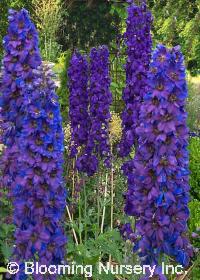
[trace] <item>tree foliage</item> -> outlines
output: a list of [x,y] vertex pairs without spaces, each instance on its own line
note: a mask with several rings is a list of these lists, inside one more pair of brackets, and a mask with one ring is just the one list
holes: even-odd
[[187,69],[193,74],[197,74],[200,70],[200,27],[199,23],[200,17],[200,4],[199,0],[193,0],[189,1],[185,0],[180,0],[176,1],[172,0],[150,0],[149,3],[152,9],[154,16],[154,27],[153,31],[154,35],[154,42],[161,42],[165,44],[170,46],[181,45],[183,52],[185,56],[187,65]]
[[111,13],[112,4],[108,2],[103,0],[83,1],[66,1],[62,0],[62,5],[63,9],[61,25],[59,30],[58,39],[59,43],[63,46],[63,50],[76,48],[85,49],[99,45],[105,44],[109,45],[110,42],[116,37],[117,31],[117,27],[120,21],[119,17],[117,13]]
[[[117,36],[122,31],[125,26],[126,10],[127,4],[123,4],[123,1],[89,0],[46,0],[0,0],[0,7],[1,20],[0,31],[0,39],[1,43],[6,32],[7,26],[7,17],[9,8],[19,9],[23,7],[27,9],[33,17],[40,32],[41,43],[40,43],[42,54],[45,59],[55,60],[60,51],[60,47],[64,50],[77,48],[85,50],[98,45],[106,44],[111,47]],[[147,4],[152,11],[154,16],[154,24],[153,28],[154,46],[158,43],[163,43],[170,47],[180,44],[185,57],[188,70],[194,75],[200,73],[200,4],[199,0],[147,0]],[[0,53],[2,57],[2,42],[0,45]],[[34,3],[38,3],[37,7]]]
[[59,52],[60,48],[59,44],[57,42],[56,34],[57,34],[60,23],[61,17],[61,9],[60,0],[32,0],[33,8],[33,13],[34,17],[37,27],[40,32],[40,45],[42,53],[43,58],[46,60],[51,61],[55,61]]

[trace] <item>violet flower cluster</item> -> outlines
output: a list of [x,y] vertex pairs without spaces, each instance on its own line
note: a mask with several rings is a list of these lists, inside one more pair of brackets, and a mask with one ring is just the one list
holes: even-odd
[[[144,264],[157,265],[160,256],[163,254],[173,257],[177,262],[184,266],[188,266],[192,252],[192,248],[189,242],[187,234],[187,221],[189,217],[188,203],[189,199],[189,172],[188,163],[189,161],[187,148],[188,142],[188,129],[186,123],[187,115],[185,111],[185,103],[187,96],[187,88],[185,74],[184,59],[179,47],[168,49],[162,45],[159,45],[153,55],[153,62],[151,63],[149,75],[149,83],[150,91],[145,94],[140,113],[140,125],[136,131],[139,137],[139,145],[134,160],[130,161],[124,168],[125,173],[128,178],[128,191],[126,194],[126,202],[125,211],[128,215],[136,217],[136,234],[142,237],[135,242],[135,250],[139,250],[139,255]],[[158,268],[159,279],[166,279],[160,273]]]
[[[13,217],[16,228],[15,235],[15,245],[12,259],[20,265],[20,271],[15,277],[15,279],[26,279],[24,272],[24,262],[29,260],[38,262],[46,265],[59,264],[64,260],[64,256],[66,240],[61,223],[62,217],[65,207],[66,192],[63,185],[62,173],[63,155],[63,136],[60,112],[58,101],[55,91],[55,87],[50,70],[45,66],[41,66],[41,60],[38,48],[38,40],[37,33],[34,26],[30,20],[28,14],[24,9],[19,12],[10,11],[8,35],[5,37],[4,44],[5,50],[3,79],[1,100],[1,114],[4,124],[2,127],[4,134],[2,140],[6,147],[1,160],[2,172],[3,174],[1,184],[9,188],[9,195],[14,205]],[[44,279],[44,275],[34,275],[34,279]],[[56,275],[48,275],[48,279],[55,279]]]
[[88,137],[88,133],[90,125],[90,121],[88,111],[89,102],[88,89],[88,63],[86,57],[82,55],[76,51],[73,55],[71,59],[70,64],[68,71],[69,83],[68,83],[70,95],[69,98],[69,115],[71,127],[71,157],[74,158],[78,153],[78,148],[86,145]]
[[122,121],[123,133],[121,142],[119,146],[119,151],[121,156],[129,156],[132,147],[137,144],[136,126],[138,126],[139,112],[144,93],[147,91],[147,74],[149,67],[151,56],[152,41],[150,32],[152,19],[151,13],[147,10],[145,2],[138,6],[131,3],[128,9],[128,17],[126,22],[127,28],[124,36],[127,48],[127,62],[125,67],[126,73],[126,87],[123,92],[123,99],[125,104],[125,108],[122,114]]
[[90,54],[90,76],[89,99],[89,105],[90,127],[86,147],[81,155],[77,161],[77,169],[88,174],[88,177],[92,175],[97,171],[100,159],[103,160],[106,167],[110,167],[110,158],[109,129],[109,121],[111,117],[109,108],[111,104],[112,100],[112,95],[110,91],[109,63],[109,52],[106,46],[102,46],[97,49],[93,48]]
[[21,90],[24,87],[25,81],[31,82],[32,70],[41,64],[41,59],[38,47],[38,35],[35,27],[28,17],[28,12],[23,9],[19,13],[13,10],[9,10],[9,21],[8,34],[4,37],[3,46],[4,44],[5,54],[3,60],[3,74],[1,86],[1,93],[2,93],[0,101],[1,111],[1,128],[3,132],[2,139],[5,145],[10,145],[13,143],[15,135],[20,132],[21,119],[24,117],[20,110],[23,102],[23,98]]

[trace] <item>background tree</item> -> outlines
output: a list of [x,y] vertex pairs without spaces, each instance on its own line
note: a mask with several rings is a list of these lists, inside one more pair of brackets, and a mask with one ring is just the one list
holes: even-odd
[[75,0],[71,1],[62,0],[62,19],[58,35],[58,42],[62,45],[63,51],[70,48],[74,48],[87,49],[99,45],[104,45],[102,44],[110,45],[111,41],[115,38],[118,32],[118,26],[120,22],[120,19],[117,13],[111,13],[112,5],[110,2],[104,0],[82,1]]
[[57,34],[60,23],[61,17],[61,7],[60,0],[32,0],[34,17],[37,27],[40,32],[40,46],[43,58],[46,60],[51,61],[55,61],[60,51],[61,46],[58,43],[56,39],[56,34]]
[[185,56],[187,65],[187,69],[193,74],[197,74],[200,70],[200,24],[199,26],[200,18],[200,2],[197,0],[190,0],[192,1],[182,0],[175,1],[171,0],[151,0],[147,1],[149,5],[152,10],[154,17],[154,27],[153,31],[154,37],[154,43],[161,42],[169,46],[181,45],[183,52]]

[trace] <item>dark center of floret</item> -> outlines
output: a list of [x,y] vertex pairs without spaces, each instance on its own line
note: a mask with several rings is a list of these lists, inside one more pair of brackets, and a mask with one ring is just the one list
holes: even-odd
[[150,113],[147,113],[147,118],[151,118],[152,116],[152,112],[148,112]]
[[45,132],[49,132],[50,128],[49,127],[45,122],[43,125],[43,128]]
[[22,22],[18,22],[20,23],[18,25],[20,29],[24,28],[24,22],[20,21]]
[[16,50],[17,48],[17,51],[22,51],[23,49],[23,45],[18,45],[20,46],[17,46]]
[[130,109],[127,110],[128,115],[132,115],[132,110]]
[[30,55],[33,55],[35,51],[33,50],[35,49],[31,49],[30,51]]
[[164,85],[161,83],[157,85],[156,89],[160,91],[164,90]]
[[[29,186],[33,186],[33,182],[31,178],[30,177],[27,181],[27,182]],[[31,152],[30,153],[31,155]]]
[[171,139],[168,135],[166,139],[166,143],[167,145],[171,144]]
[[50,162],[50,158],[43,156],[42,159],[42,161],[46,163]]
[[52,152],[54,149],[54,148],[53,144],[49,144],[47,148],[48,150],[48,151]]
[[163,192],[167,192],[168,191],[167,186],[164,186],[163,188]]
[[41,146],[43,143],[43,142],[40,137],[37,137],[35,142],[37,146]]
[[169,97],[169,101],[172,102],[178,101],[177,100],[177,98],[175,94],[171,94]]
[[57,174],[57,170],[53,170],[50,174],[50,177],[55,178]]
[[18,61],[17,57],[13,57],[12,60],[13,63],[16,63]]
[[148,172],[148,173],[151,178],[155,178],[155,173],[153,169],[150,169]]
[[18,91],[17,91],[12,94],[12,98],[16,99],[20,96],[20,92]]
[[36,208],[40,208],[44,205],[43,204],[41,200],[37,200],[35,203]]
[[54,115],[53,112],[49,112],[48,115],[49,118],[52,119],[53,119]]
[[17,76],[16,72],[13,72],[12,74],[12,78],[14,81],[17,77]]
[[152,145],[151,144],[147,147],[149,152],[152,153],[154,152],[154,149]]
[[157,72],[157,68],[156,67],[152,67],[151,66],[150,71],[152,74],[156,74]]
[[29,40],[33,38],[33,36],[30,32],[29,34],[28,32],[27,37]]
[[153,131],[153,132],[155,135],[159,135],[160,131],[159,132],[158,128],[154,128]]
[[37,126],[37,121],[36,120],[32,120],[31,122],[31,126],[32,128],[36,128]]
[[178,80],[178,74],[174,72],[171,72],[170,75],[171,78],[175,80]]
[[142,189],[144,190],[142,191],[144,195],[147,195],[149,192],[150,191],[146,189]]
[[166,157],[162,157],[162,158],[160,162],[161,165],[164,166],[168,166],[168,161]]
[[161,62],[164,62],[166,60],[166,56],[163,54],[162,54],[158,56],[158,60]]
[[22,252],[24,252],[26,249],[26,244],[22,243],[21,243],[17,246],[19,246],[19,250]]
[[157,97],[154,97],[152,100],[152,104],[156,106],[160,105],[159,104],[159,101]]
[[23,68],[25,71],[29,70],[29,65],[28,64],[24,64],[23,67]]
[[51,224],[50,219],[46,217],[44,217],[43,220],[44,224],[47,226]]
[[47,191],[49,187],[47,186],[49,185],[44,183],[40,185],[43,190],[46,191]]
[[175,215],[172,216],[172,221],[175,222],[179,220],[179,218]]
[[163,117],[164,121],[171,121],[173,117],[171,117],[173,116],[167,113],[164,117],[164,119]]
[[38,234],[34,232],[33,232],[30,239],[31,239],[32,242],[35,242],[38,238]]
[[43,175],[42,174],[42,170],[38,167],[35,167],[34,169],[34,173],[39,176]]

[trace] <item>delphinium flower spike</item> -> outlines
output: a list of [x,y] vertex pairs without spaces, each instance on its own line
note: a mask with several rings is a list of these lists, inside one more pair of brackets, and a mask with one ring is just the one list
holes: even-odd
[[[58,101],[55,91],[55,86],[52,80],[52,75],[50,70],[45,66],[41,66],[34,71],[33,84],[33,88],[25,93],[26,98],[24,103],[26,115],[25,114],[22,130],[18,142],[21,151],[19,155],[18,162],[19,170],[13,183],[12,194],[14,201],[14,219],[17,229],[15,234],[16,242],[16,248],[14,252],[14,257],[18,260],[26,260],[37,256],[40,264],[50,265],[51,264],[60,264],[64,260],[66,239],[61,225],[62,217],[65,208],[66,200],[66,192],[64,188],[62,175],[63,155],[64,146],[63,145],[63,136],[61,119]],[[34,130],[30,130],[30,126],[34,125]]]
[[[138,250],[140,256],[143,264],[154,265],[158,265],[160,257],[165,254],[172,257],[183,266],[188,266],[192,253],[192,249],[187,236],[187,221],[189,217],[188,203],[189,199],[189,184],[188,153],[187,149],[188,141],[188,129],[186,123],[187,115],[185,111],[185,106],[187,95],[187,88],[185,74],[184,60],[179,47],[168,49],[164,45],[159,45],[153,55],[153,59],[148,77],[150,90],[145,94],[140,113],[140,125],[137,129],[137,133],[139,137],[139,145],[130,171],[128,165],[125,170],[128,175],[128,191],[126,194],[126,203],[125,212],[129,215],[136,217],[136,234],[142,237],[135,244],[135,250]],[[157,274],[160,279],[165,279],[158,267]],[[148,276],[143,279],[150,279]]]
[[70,152],[72,158],[76,157],[78,153],[78,148],[84,147],[86,145],[88,137],[88,133],[90,125],[88,110],[89,101],[88,92],[88,63],[86,57],[81,55],[78,51],[75,51],[71,59],[69,68],[68,72],[69,82],[68,84],[70,93],[69,100],[69,116],[71,127],[71,154]]
[[10,145],[13,143],[15,135],[20,131],[21,119],[23,115],[20,111],[23,101],[22,90],[25,84],[25,82],[31,86],[32,71],[38,67],[41,63],[41,59],[38,46],[38,35],[34,25],[30,20],[26,10],[22,9],[19,13],[13,10],[9,10],[9,21],[8,34],[4,38],[3,44],[5,51],[3,62],[2,77],[0,102],[1,108],[1,119],[2,129],[4,133],[2,139],[5,145]]
[[138,126],[139,112],[144,93],[147,91],[147,74],[149,67],[151,56],[152,41],[150,32],[152,19],[151,13],[147,9],[145,2],[138,6],[132,3],[131,0],[128,10],[128,17],[126,22],[127,28],[124,37],[127,48],[127,60],[125,68],[126,72],[126,87],[123,92],[123,99],[125,104],[125,108],[122,115],[122,122],[123,132],[121,142],[119,146],[119,151],[121,156],[129,156],[131,149],[137,142],[136,127]]
[[87,143],[82,155],[81,155],[77,161],[77,166],[78,170],[86,173],[90,176],[94,174],[97,171],[100,159],[102,159],[107,167],[110,165],[110,157],[109,130],[109,121],[111,117],[109,108],[111,104],[112,100],[112,96],[110,90],[109,63],[109,52],[107,46],[102,46],[97,49],[95,48],[92,49],[90,55],[90,76],[89,99],[89,104],[90,126]]
[[[41,66],[41,60],[38,48],[38,44],[37,33],[33,24],[32,24],[26,11],[23,10],[19,12],[10,11],[8,37],[6,35],[4,44],[6,53],[4,61],[4,66],[3,81],[8,82],[3,87],[1,99],[1,107],[2,117],[5,123],[3,141],[6,147],[1,161],[3,177],[2,182],[9,190],[9,195],[14,205],[13,217],[16,228],[15,235],[15,245],[12,259],[16,261],[20,266],[20,271],[15,277],[15,279],[27,279],[23,271],[25,261],[37,261],[41,264],[49,265],[52,264],[60,264],[64,259],[64,255],[66,239],[63,230],[61,222],[63,213],[65,206],[66,192],[63,186],[62,171],[63,157],[63,136],[61,123],[61,119],[57,97],[55,93],[55,86],[50,72],[45,66]],[[44,279],[43,275],[34,275],[34,279]],[[48,275],[48,279],[55,279],[57,275]],[[9,111],[6,110],[6,106],[9,106]],[[7,134],[9,141],[6,139]]]

